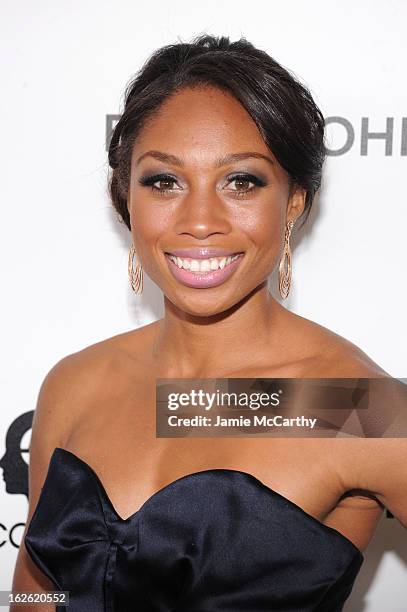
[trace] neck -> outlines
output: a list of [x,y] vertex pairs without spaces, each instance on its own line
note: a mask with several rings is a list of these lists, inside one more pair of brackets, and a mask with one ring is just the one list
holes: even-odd
[[225,377],[266,361],[274,350],[278,356],[282,341],[282,319],[287,311],[272,297],[265,283],[238,304],[219,314],[211,316],[195,316],[181,310],[165,297],[165,316],[158,323],[154,346],[154,361],[157,367],[158,376],[164,378]]

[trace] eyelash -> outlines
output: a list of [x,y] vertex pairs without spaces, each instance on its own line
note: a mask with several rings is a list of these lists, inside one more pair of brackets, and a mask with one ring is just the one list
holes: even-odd
[[[152,191],[157,193],[159,195],[165,195],[173,190],[168,188],[160,189],[154,186],[154,183],[159,181],[176,182],[176,179],[170,175],[166,174],[158,174],[144,177],[140,177],[138,181],[140,185],[151,187]],[[252,182],[254,186],[244,190],[237,191],[236,189],[235,194],[237,197],[241,197],[253,191],[258,187],[263,187],[267,184],[263,180],[256,176],[248,173],[234,175],[229,179],[229,184],[234,181],[239,180]]]

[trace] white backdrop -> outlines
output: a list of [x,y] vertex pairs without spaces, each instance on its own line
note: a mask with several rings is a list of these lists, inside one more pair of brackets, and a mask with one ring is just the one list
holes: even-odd
[[[106,115],[120,113],[124,85],[155,48],[181,39],[185,41],[202,32],[247,38],[294,72],[311,90],[325,117],[336,117],[328,127],[330,154],[325,167],[323,187],[308,223],[294,240],[293,288],[286,306],[353,341],[394,377],[406,377],[405,282],[407,125],[406,90],[406,36],[407,4],[401,0],[323,1],[206,0],[201,3],[176,0],[143,4],[128,0],[53,0],[2,0],[0,29],[2,98],[1,195],[2,306],[1,329],[3,364],[1,370],[0,457],[4,457],[7,439],[19,440],[23,451],[28,448],[30,431],[15,419],[34,409],[39,386],[51,366],[62,357],[102,339],[162,317],[162,293],[147,278],[142,298],[133,295],[127,280],[127,258],[131,235],[117,221],[107,197]],[[365,555],[365,561],[345,611],[398,612],[407,610],[407,531],[394,519],[384,517]],[[10,453],[0,463],[5,480],[0,480],[0,589],[11,589],[11,578],[27,510],[27,497],[23,490],[24,472]],[[387,138],[366,138],[366,132],[386,132]]]

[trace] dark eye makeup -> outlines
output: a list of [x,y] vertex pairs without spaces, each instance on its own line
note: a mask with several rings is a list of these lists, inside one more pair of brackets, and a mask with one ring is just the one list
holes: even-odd
[[[264,187],[268,184],[266,181],[255,175],[250,173],[237,173],[227,178],[227,183],[229,184],[234,182],[239,183],[253,183],[253,186],[245,189],[236,189],[230,190],[235,196],[240,197],[244,196],[252,192],[259,187]],[[139,184],[144,187],[150,187],[153,192],[159,195],[165,195],[165,194],[173,191],[173,189],[168,187],[161,188],[155,186],[155,183],[159,182],[168,184],[177,183],[177,179],[169,174],[161,173],[157,174],[141,176],[138,180]]]
[[177,179],[168,174],[155,174],[151,175],[142,176],[137,180],[141,186],[147,186],[151,187],[153,191],[160,192],[167,192],[172,190],[168,188],[162,189],[155,187],[154,183],[158,182],[167,183],[176,183]]

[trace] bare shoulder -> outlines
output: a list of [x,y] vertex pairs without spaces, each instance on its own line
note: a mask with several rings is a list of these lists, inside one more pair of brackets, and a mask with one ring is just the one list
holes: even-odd
[[[335,468],[341,480],[343,489],[352,495],[354,505],[360,500],[374,499],[381,505],[387,508],[402,525],[407,528],[407,390],[406,385],[394,378],[375,362],[362,350],[347,339],[318,324],[303,318],[299,317],[295,323],[301,331],[302,337],[312,349],[307,364],[308,374],[315,377],[340,378],[367,378],[376,379],[372,383],[378,402],[371,402],[365,418],[374,420],[375,424],[383,424],[384,437],[339,438],[329,442],[334,450]],[[351,504],[350,497],[342,503]]]
[[301,344],[305,347],[305,360],[306,366],[312,376],[332,378],[337,377],[387,377],[391,376],[365,352],[350,340],[315,322],[291,312],[292,318],[293,339],[301,338]]
[[117,382],[126,381],[130,370],[134,379],[138,372],[137,364],[142,370],[143,360],[151,331],[152,324],[138,329],[118,334],[85,347],[60,359],[47,373],[40,387],[33,423],[33,432],[41,429],[41,440],[44,445],[48,430],[53,443],[58,442],[61,446],[65,443],[71,430],[83,412],[91,408],[99,397]]
[[146,328],[123,333],[95,343],[62,358],[48,371],[40,387],[33,419],[30,449],[30,490],[38,492],[38,487],[43,481],[54,447],[65,447],[71,434],[95,407],[100,397],[108,397],[114,405],[119,393],[126,393],[126,383],[137,380],[137,375],[141,369],[143,348],[146,344],[145,337],[149,332]]

